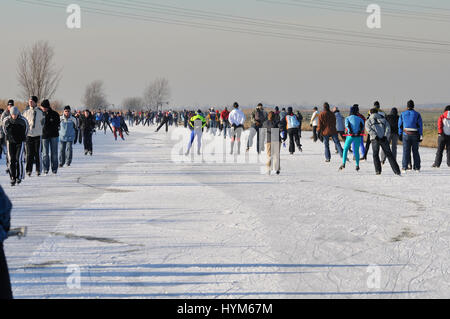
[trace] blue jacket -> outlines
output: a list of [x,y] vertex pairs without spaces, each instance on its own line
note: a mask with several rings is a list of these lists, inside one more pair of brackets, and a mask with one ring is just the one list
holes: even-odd
[[8,237],[7,234],[10,229],[10,213],[12,208],[12,204],[8,197],[4,192],[2,187],[0,185],[0,243],[4,243],[2,242]]
[[420,113],[419,113],[414,110],[407,110],[402,113],[399,119],[398,126],[399,131],[399,135],[405,134],[406,135],[403,130],[412,131],[417,131],[418,135],[422,136],[423,134],[423,122]]
[[63,115],[62,117],[61,115],[60,128],[59,134],[60,136],[60,141],[65,142],[73,142],[75,139],[77,133],[76,131],[77,123],[77,119],[71,115],[68,119]]
[[343,132],[345,131],[344,122],[344,118],[342,116],[340,112],[335,112],[336,120],[336,130],[339,132]]
[[351,115],[345,119],[345,127],[348,133],[354,135],[359,135],[363,133],[364,129],[364,122],[359,116],[355,115]]
[[111,125],[116,128],[118,129],[121,128],[121,118],[120,116],[116,116],[111,119]]

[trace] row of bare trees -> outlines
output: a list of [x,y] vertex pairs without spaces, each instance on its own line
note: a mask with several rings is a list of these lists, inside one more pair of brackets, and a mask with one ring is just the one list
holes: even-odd
[[[17,74],[22,97],[26,99],[31,96],[36,96],[40,99],[52,99],[57,89],[62,77],[62,69],[56,67],[54,63],[54,50],[47,41],[39,41],[29,47],[24,48],[20,54],[17,64]],[[168,103],[171,94],[169,82],[166,78],[157,78],[146,88],[142,97],[136,97],[126,98],[121,106],[125,109],[138,110],[156,110],[162,107]],[[91,109],[106,108],[109,104],[106,97],[103,81],[97,80],[87,85],[82,101],[85,107]]]
[[135,110],[157,110],[167,105],[171,95],[171,89],[170,91],[169,81],[165,78],[157,78],[145,89],[143,97],[131,97],[124,99],[122,105],[124,109]]

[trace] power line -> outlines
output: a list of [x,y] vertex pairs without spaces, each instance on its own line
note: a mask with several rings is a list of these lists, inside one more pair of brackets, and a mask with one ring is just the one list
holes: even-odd
[[[129,1],[127,2],[137,3],[137,8],[133,5],[126,4],[122,1],[106,0],[99,0],[105,2],[109,5],[141,10],[154,11],[186,17],[194,17],[216,21],[219,19],[226,22],[239,23],[254,26],[258,26],[268,28],[273,28],[285,30],[296,31],[300,30],[304,31],[329,35],[339,35],[351,37],[362,37],[366,39],[384,40],[400,42],[408,42],[418,44],[427,44],[447,46],[450,45],[450,42],[438,41],[427,39],[423,39],[411,37],[402,37],[390,35],[376,35],[369,33],[352,31],[333,28],[328,28],[305,25],[293,23],[280,22],[272,20],[262,19],[257,19],[239,16],[229,15],[209,11],[199,10],[195,10],[177,7],[157,4],[142,3],[141,1]],[[91,4],[93,1],[89,1]]]
[[[257,0],[255,1],[271,4],[275,4],[294,7],[302,7],[327,10],[327,11],[352,13],[361,15],[365,13],[367,7],[364,5],[358,5],[332,1],[321,1],[317,0],[313,1],[303,0],[289,0],[291,2],[270,0]],[[389,16],[399,18],[416,19],[439,22],[450,22],[450,15],[432,13],[428,13],[421,11],[416,11],[383,7],[383,14]]]
[[[135,14],[114,11],[88,7],[84,6],[83,9],[86,12],[108,16],[121,17],[136,20],[153,22],[192,27],[198,28],[203,30],[207,29],[211,30],[231,32],[276,38],[279,39],[305,40],[323,43],[328,43],[355,46],[362,46],[374,48],[383,48],[403,50],[422,52],[444,53],[449,54],[449,50],[407,46],[402,46],[391,44],[388,45],[384,44],[356,41],[351,41],[339,39],[332,39],[298,35],[294,34],[287,34],[272,32],[257,30],[252,30],[211,24],[188,22],[180,20]],[[38,2],[34,2],[30,0],[15,0],[19,2],[49,7],[60,8],[65,8],[65,6],[61,4],[46,0],[42,0]]]

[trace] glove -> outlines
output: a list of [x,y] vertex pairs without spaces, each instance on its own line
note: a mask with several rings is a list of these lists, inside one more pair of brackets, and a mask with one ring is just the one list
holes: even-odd
[[311,127],[314,125],[310,124],[310,128]]
[[423,136],[421,135],[419,139],[420,144],[422,141],[423,143]]

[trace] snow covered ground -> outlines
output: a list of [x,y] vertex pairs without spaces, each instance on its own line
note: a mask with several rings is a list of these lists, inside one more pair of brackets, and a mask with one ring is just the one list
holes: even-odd
[[[73,166],[61,169],[58,175],[27,178],[19,187],[11,188],[4,172],[0,181],[14,204],[12,226],[29,226],[29,236],[20,240],[12,238],[4,242],[15,298],[334,298],[450,298],[450,244],[449,212],[450,169],[431,170],[435,150],[422,149],[423,171],[396,178],[387,163],[382,176],[375,176],[372,161],[363,162],[361,171],[356,173],[352,162],[344,172],[337,172],[341,160],[333,154],[332,163],[325,163],[321,143],[313,143],[306,132],[302,141],[304,153],[291,156],[283,149],[281,176],[261,175],[261,164],[199,161],[175,162],[179,142],[162,132],[154,133],[154,128],[134,128],[126,141],[115,142],[110,133],[94,135],[94,157],[85,157],[79,144],[75,147]],[[214,140],[220,145],[222,138]]]

